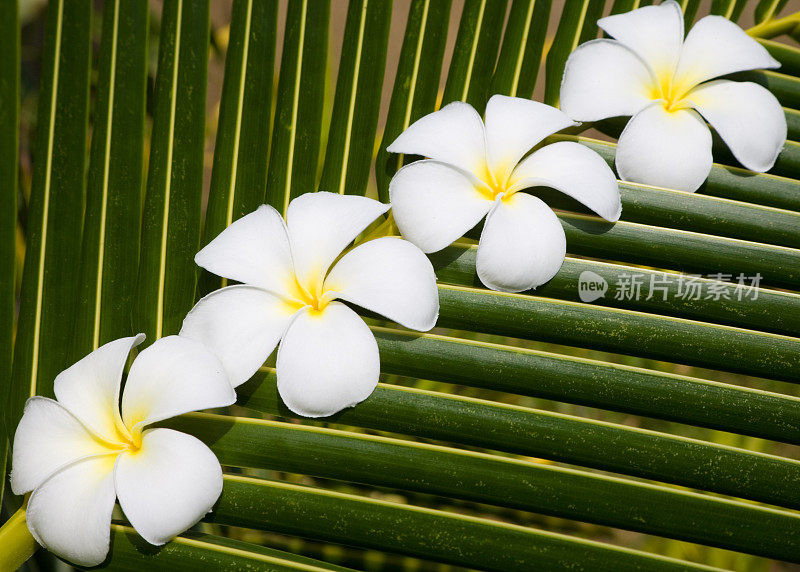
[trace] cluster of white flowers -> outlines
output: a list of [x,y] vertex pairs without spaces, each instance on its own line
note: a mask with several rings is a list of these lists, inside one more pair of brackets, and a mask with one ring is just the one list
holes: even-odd
[[129,351],[143,340],[144,335],[108,342],[59,375],[55,381],[55,399],[30,398],[14,438],[12,484],[15,494],[31,493],[27,509],[27,523],[36,540],[53,552],[83,567],[101,563],[109,550],[109,525],[116,498],[132,526],[149,542],[161,545],[199,521],[210,510],[222,491],[222,471],[214,454],[197,438],[150,424],[187,412],[233,404],[236,387],[251,378],[277,346],[278,391],[289,409],[307,417],[328,416],[367,399],[379,381],[379,349],[370,328],[348,304],[374,312],[413,330],[428,331],[436,324],[439,306],[435,274],[425,253],[441,250],[485,219],[478,248],[476,273],[487,287],[512,293],[531,289],[552,279],[563,263],[567,241],[557,216],[541,199],[522,191],[539,185],[562,191],[612,223],[621,215],[620,193],[614,173],[599,155],[579,143],[563,141],[537,148],[544,138],[577,123],[622,115],[634,116],[620,137],[615,165],[622,179],[692,191],[706,178],[711,166],[711,134],[702,117],[710,122],[742,163],[755,171],[771,168],[786,138],[786,123],[780,106],[770,93],[756,84],[706,80],[743,69],[775,67],[776,62],[732,22],[713,16],[700,20],[684,41],[681,9],[671,1],[599,20],[598,24],[616,40],[595,40],[578,47],[567,62],[561,93],[562,111],[531,100],[494,95],[486,105],[485,120],[471,106],[457,101],[415,122],[387,150],[426,157],[399,170],[390,184],[391,209],[402,238],[383,236],[347,249],[390,206],[368,198],[320,192],[297,197],[288,207],[285,218],[266,205],[232,223],[194,257],[199,267],[239,283],[216,291],[199,301],[186,317],[179,335],[158,339],[133,360],[120,404],[120,386]]

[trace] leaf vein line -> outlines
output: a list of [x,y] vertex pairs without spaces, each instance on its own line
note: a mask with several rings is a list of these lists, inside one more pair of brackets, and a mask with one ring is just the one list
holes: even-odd
[[357,88],[359,77],[365,27],[367,16],[368,0],[363,0],[361,17],[359,25],[359,31],[353,77],[351,88],[351,93],[346,130],[342,164],[339,185],[339,194],[344,194],[347,172],[349,156],[349,151],[351,139],[355,105],[357,94]]
[[241,125],[245,84],[248,64],[250,31],[252,18],[252,6],[253,0],[248,0],[247,8],[242,62],[237,107],[237,112],[232,160],[232,167],[230,179],[227,214],[226,219],[226,227],[232,223],[238,165],[238,154],[240,145]]
[[163,327],[163,315],[167,246],[170,201],[174,139],[179,60],[180,56],[183,0],[178,0],[176,23],[175,45],[173,57],[173,69],[171,91],[171,101],[166,174],[165,183],[164,208],[162,222],[162,231],[159,267],[159,275],[157,304],[156,339],[161,338]]
[[521,74],[521,70],[532,20],[532,15],[536,0],[530,0],[526,16],[526,22],[523,33],[515,67],[515,72],[511,88],[510,97],[516,97],[519,79]]
[[589,3],[589,0],[584,0],[581,10],[580,16],[575,30],[575,33],[570,53],[576,49],[580,41],[580,37],[584,26],[585,20],[586,15]]
[[[425,0],[420,25],[413,67],[403,125],[403,132],[409,127],[415,92],[416,85],[421,58],[421,54],[424,40],[430,3],[430,0]],[[398,154],[397,170],[402,166],[403,154]]]
[[475,60],[480,37],[485,10],[486,0],[482,0],[479,10],[474,36],[470,52],[470,56],[468,63],[461,100],[462,101],[466,101],[469,90]]
[[120,0],[116,0],[114,8],[114,19],[112,31],[112,43],[111,66],[109,84],[109,99],[107,111],[107,122],[104,161],[99,239],[98,265],[96,279],[95,304],[93,334],[93,348],[97,349],[99,345],[100,323],[103,283],[106,225],[110,163],[110,155],[113,125],[113,118],[115,91],[116,64],[118,41],[119,7]]
[[45,177],[41,240],[39,256],[37,290],[34,328],[32,364],[30,386],[30,396],[36,395],[38,372],[39,348],[40,341],[43,287],[49,213],[49,206],[52,165],[52,159],[55,131],[55,118],[59,80],[64,0],[58,0],[53,77],[51,89],[51,95],[48,138],[48,149],[46,161],[46,172]]
[[298,49],[297,62],[295,72],[295,82],[293,98],[292,114],[289,147],[287,159],[286,181],[285,186],[283,213],[285,215],[287,211],[291,193],[292,175],[298,113],[300,89],[303,63],[304,47],[306,23],[307,11],[307,0],[302,0],[300,33],[298,43]]

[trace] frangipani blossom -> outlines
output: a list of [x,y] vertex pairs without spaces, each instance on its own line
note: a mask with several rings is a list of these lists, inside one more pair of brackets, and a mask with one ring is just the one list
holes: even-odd
[[768,54],[767,50],[735,24],[720,16],[708,16],[698,21],[684,39],[684,20],[678,3],[669,0],[660,4],[600,19],[597,24],[616,40],[598,39],[579,46],[568,58],[560,92],[561,108],[577,121],[593,121],[616,116],[633,116],[620,136],[616,156],[617,171],[621,179],[663,187],[693,192],[706,180],[712,165],[712,135],[703,118],[711,124],[739,162],[750,170],[764,172],[772,167],[786,140],[787,126],[784,113],[777,99],[766,89],[754,83],[711,79],[740,71],[764,68],[777,68],[780,64]]
[[109,549],[111,516],[116,497],[130,523],[145,540],[159,546],[198,522],[211,508],[222,491],[222,474],[219,462],[209,448],[195,437],[166,428],[147,428],[152,424],[190,411],[233,404],[235,395],[216,356],[197,342],[175,336],[161,338],[139,354],[131,365],[120,407],[120,381],[130,350],[145,338],[143,334],[106,343],[57,376],[53,384],[57,400],[40,397],[29,398],[15,435],[12,458],[11,486],[15,495],[32,491],[27,508],[27,525],[37,542],[54,553],[80,566],[93,566],[103,562]]
[[484,285],[495,290],[517,292],[540,286],[554,276],[562,265],[566,251],[566,240],[561,224],[551,209],[538,197],[518,191],[535,186],[548,186],[569,195],[609,221],[617,221],[621,212],[620,193],[613,172],[597,153],[575,142],[557,142],[525,155],[546,137],[576,123],[557,109],[531,100],[495,95],[488,101],[484,123],[475,109],[466,103],[454,102],[416,121],[387,148],[389,152],[421,155],[429,158],[405,166],[396,173],[390,184],[390,196],[394,218],[402,235],[427,253],[443,249],[486,218],[477,253],[477,273]]
[[377,385],[380,368],[377,343],[370,329],[357,313],[342,302],[349,302],[384,316],[414,330],[426,331],[433,327],[439,314],[438,293],[431,261],[412,244],[393,236],[367,241],[339,257],[346,247],[374,220],[390,207],[369,198],[321,192],[303,194],[288,205],[285,224],[278,211],[266,205],[232,223],[195,256],[195,262],[212,273],[244,283],[223,288],[204,297],[186,316],[180,335],[196,339],[217,352],[234,387],[251,378],[279,343],[276,366],[278,390],[285,404],[294,412],[309,417],[327,416],[367,399]]

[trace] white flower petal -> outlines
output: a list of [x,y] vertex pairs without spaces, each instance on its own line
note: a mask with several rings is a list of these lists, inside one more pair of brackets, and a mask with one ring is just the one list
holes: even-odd
[[42,397],[32,397],[26,403],[23,415],[15,433],[12,456],[11,487],[15,494],[21,495],[34,489],[60,468],[83,457],[108,453],[114,450],[99,440],[68,410],[56,401]]
[[260,205],[257,210],[235,221],[216,237],[195,256],[195,262],[200,266],[217,275],[244,283],[254,285],[282,295],[288,291],[288,285],[293,283],[294,278],[291,253],[286,229],[282,217],[275,209],[267,205]]
[[627,46],[642,58],[651,68],[658,79],[671,77],[679,58],[684,37],[684,23],[681,8],[676,2],[669,0],[655,6],[647,6],[629,12],[606,17],[597,21],[598,26],[614,38]]
[[391,180],[389,188],[393,216],[398,228],[405,238],[426,252],[435,252],[446,247],[476,225],[491,209],[493,202],[477,190],[472,180],[461,171],[441,162],[429,160],[415,162],[400,169]]
[[780,67],[779,63],[768,53],[766,49],[737,25],[723,17],[713,15],[700,19],[689,32],[684,43],[675,76],[675,82],[688,89],[703,81],[740,71],[755,69],[767,69]]
[[133,429],[135,425],[142,426],[191,411],[229,405],[235,401],[235,393],[230,384],[219,360],[209,349],[197,341],[182,336],[168,336],[158,340],[139,354],[130,368],[122,400],[122,417],[127,427]]
[[54,392],[60,404],[67,408],[85,425],[101,437],[109,441],[116,441],[118,429],[124,431],[119,414],[119,397],[122,374],[131,349],[141,343],[145,337],[143,333],[133,337],[123,338],[109,342],[89,354],[59,374],[54,381]]
[[325,282],[325,290],[334,290],[339,298],[380,314],[406,327],[423,331],[429,330],[435,325],[439,308],[436,278],[430,261],[418,248],[409,242],[395,237],[382,237],[365,243],[352,250],[335,264]]
[[142,436],[142,446],[138,451],[122,453],[119,457],[115,467],[114,478],[121,508],[137,532],[151,544],[161,545],[191,527],[210,511],[222,491],[223,481],[221,467],[216,457],[208,447],[195,437],[169,429],[158,428],[145,431]]
[[298,313],[289,327],[278,349],[277,362],[277,383],[279,392],[285,404],[297,414],[309,417],[329,416],[347,407],[353,406],[367,398],[377,385],[380,371],[379,352],[374,336],[362,319],[353,311],[341,302],[330,302],[321,312],[306,308]]
[[115,455],[103,455],[80,460],[59,470],[35,489],[29,500],[26,515],[28,527],[37,542],[51,552],[77,565],[84,566],[95,566],[104,561],[109,549],[111,519],[115,498],[113,471]]
[[634,52],[619,42],[606,39],[599,39],[584,43],[571,53],[567,61],[560,90],[560,105],[562,110],[571,117],[579,121],[595,121],[606,118],[620,116],[632,116],[645,107],[653,100],[655,81],[646,65]]
[[502,183],[525,154],[546,137],[565,128],[576,125],[563,111],[542,103],[526,99],[506,96],[497,94],[491,97],[486,106],[485,123],[488,165],[490,170]]
[[293,200],[288,206],[286,218],[297,278],[305,288],[314,287],[321,282],[332,263],[345,248],[373,221],[391,207],[369,198],[327,192],[305,193]]
[[665,110],[661,102],[656,102],[632,118],[619,138],[616,155],[617,172],[622,180],[679,190],[694,192],[706,179],[712,166],[711,135],[707,126],[695,110],[685,109],[670,112]]
[[471,105],[461,102],[452,102],[439,110],[422,117],[406,129],[386,150],[392,153],[419,155],[455,166],[468,172],[482,175],[486,159],[484,127],[480,116]]
[[736,82],[724,80],[717,80],[702,84],[690,92],[688,96],[694,106],[714,128],[726,143],[740,163],[750,170],[764,172],[772,168],[786,140],[787,134],[786,117],[780,104],[773,94],[758,84],[747,82]]
[[621,212],[620,192],[613,172],[602,157],[594,151],[576,142],[562,141],[544,147],[531,154],[517,166],[512,175],[515,190],[538,186],[547,186],[558,190],[570,196],[588,207],[607,220],[614,222],[618,220]]
[[489,213],[480,238],[476,262],[477,272],[483,284],[492,289],[507,292],[519,292],[533,288],[546,282],[556,274],[562,265],[566,252],[566,241],[562,226],[552,210],[537,197],[518,192],[496,202],[494,209]]
[[266,291],[252,286],[236,285],[215,291],[201,299],[187,315],[179,335],[198,341],[212,350],[221,361],[231,385],[236,387],[248,380],[263,364],[277,345],[297,307],[292,306]]

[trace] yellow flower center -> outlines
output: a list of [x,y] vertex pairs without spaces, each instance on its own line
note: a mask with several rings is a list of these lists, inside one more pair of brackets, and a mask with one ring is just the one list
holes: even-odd
[[140,427],[133,430],[128,429],[123,423],[123,428],[116,427],[116,437],[118,442],[117,445],[121,450],[135,452],[142,448],[142,431]]
[[659,74],[657,80],[651,85],[650,92],[651,99],[662,99],[665,111],[674,112],[683,109],[689,108],[690,104],[685,97],[694,85],[684,79],[678,78],[670,71]]
[[306,306],[310,306],[315,311],[322,311],[330,302],[333,298],[330,294],[330,289],[325,289],[321,279],[312,281],[303,285],[295,275],[290,280],[288,291],[292,299],[288,302],[294,311]]
[[507,192],[511,186],[510,176],[506,174],[506,170],[504,166],[496,167],[494,170],[490,168],[487,162],[484,162],[483,166],[475,172],[482,183],[476,186],[477,192],[486,199],[494,201],[499,195],[503,194],[503,201],[511,195]]
[[115,432],[113,436],[105,436],[93,435],[93,438],[100,444],[107,449],[109,454],[112,454],[114,458],[123,452],[136,453],[140,451],[142,447],[142,429],[138,428],[132,431],[119,419],[114,419],[114,426]]

